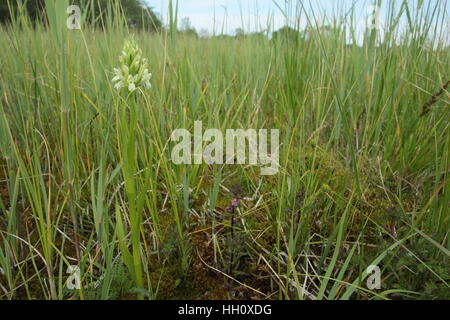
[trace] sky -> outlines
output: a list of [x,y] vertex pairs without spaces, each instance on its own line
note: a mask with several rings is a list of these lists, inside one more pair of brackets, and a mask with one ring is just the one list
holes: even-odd
[[[198,30],[204,29],[211,33],[221,33],[222,29],[226,33],[231,34],[238,28],[242,28],[249,31],[255,31],[259,29],[264,29],[268,24],[268,17],[271,17],[269,25],[274,25],[279,28],[284,25],[285,20],[282,14],[273,3],[273,0],[179,0],[179,18],[189,17],[193,26]],[[149,5],[154,8],[156,12],[160,13],[164,21],[167,21],[169,0],[145,0]]]
[[[326,16],[330,17],[337,13],[343,13],[355,5],[356,21],[363,30],[367,21],[373,0],[258,0],[179,0],[179,20],[185,17],[189,17],[193,26],[199,31],[203,29],[210,34],[217,33],[233,34],[237,28],[241,28],[249,32],[269,30],[276,30],[287,24],[293,24],[286,16],[295,12],[295,5],[289,7],[286,3],[297,4],[302,2],[306,10],[314,14],[317,20],[321,21]],[[168,22],[168,12],[169,0],[144,0],[147,4],[160,14],[164,22]],[[383,4],[379,11],[381,19],[386,15],[389,1],[383,0]],[[300,27],[305,27],[308,19],[303,15],[300,20]],[[437,0],[424,0],[424,6],[433,5]],[[403,0],[394,0],[398,8]],[[447,28],[450,23],[449,13],[447,11]]]

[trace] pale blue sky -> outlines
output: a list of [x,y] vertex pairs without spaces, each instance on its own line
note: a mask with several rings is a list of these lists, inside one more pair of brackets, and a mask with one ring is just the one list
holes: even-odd
[[[357,15],[356,21],[363,29],[367,20],[369,10],[374,0],[268,0],[179,0],[179,20],[184,17],[189,17],[193,25],[197,30],[206,29],[210,33],[220,33],[224,30],[224,33],[232,34],[236,28],[243,28],[247,31],[260,31],[269,28],[273,30],[286,25],[286,18],[281,11],[275,4],[277,2],[283,9],[287,9],[285,3],[298,4],[302,2],[304,6],[309,12],[313,12],[317,19],[323,19],[324,16],[331,16],[337,12],[342,13],[350,9],[354,3]],[[162,16],[164,21],[167,22],[169,0],[144,0]],[[387,10],[387,6],[390,1],[384,0],[380,13],[381,19],[385,16]],[[424,0],[425,9],[429,4],[433,5],[437,0]],[[307,24],[306,16],[302,16],[301,21],[302,27]],[[398,9],[403,0],[393,0]],[[447,28],[450,23],[449,15],[447,11]],[[291,5],[291,11],[295,11],[295,5]],[[416,1],[407,0],[411,3],[415,3]]]

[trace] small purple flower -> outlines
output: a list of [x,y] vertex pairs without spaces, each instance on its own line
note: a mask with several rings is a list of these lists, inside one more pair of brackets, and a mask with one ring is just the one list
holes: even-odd
[[237,208],[239,206],[238,201],[237,199],[233,199],[231,203],[232,205],[232,207]]

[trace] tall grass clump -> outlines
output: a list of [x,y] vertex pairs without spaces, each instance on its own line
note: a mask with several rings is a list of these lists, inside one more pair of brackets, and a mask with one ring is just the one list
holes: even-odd
[[[178,1],[170,1],[168,27],[154,34],[129,27],[119,1],[111,1],[103,15],[94,16],[96,1],[83,1],[81,30],[66,29],[68,0],[46,0],[46,10],[37,22],[31,21],[24,9],[12,12],[11,23],[0,27],[0,270],[0,299],[191,299],[425,299],[448,298],[450,171],[450,141],[449,104],[450,57],[447,1],[381,1],[383,23],[380,29],[359,28],[358,4],[328,16],[300,0],[277,3],[289,27],[278,31],[269,25],[265,32],[234,37],[223,35],[200,38],[178,33]],[[259,167],[240,165],[176,165],[171,161],[172,131],[182,128],[193,132],[195,121],[202,121],[204,129],[280,129],[280,171],[274,176],[261,176]],[[367,287],[371,266],[380,267],[381,289]],[[68,287],[74,266],[79,269],[80,287]]]

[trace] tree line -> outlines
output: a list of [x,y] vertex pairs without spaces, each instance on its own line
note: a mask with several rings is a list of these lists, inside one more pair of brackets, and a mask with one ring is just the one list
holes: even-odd
[[[88,21],[99,26],[102,23],[100,17],[105,16],[109,8],[119,5],[127,21],[128,26],[153,31],[159,31],[162,27],[162,22],[160,18],[153,10],[141,0],[71,0],[70,5],[77,5],[81,8],[88,11],[90,19]],[[11,12],[16,15],[21,8],[25,10],[32,21],[45,20],[45,4],[46,0],[30,0],[26,1],[10,0],[0,0],[0,23],[4,24],[11,21]],[[111,10],[113,15],[116,10]]]

